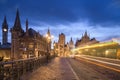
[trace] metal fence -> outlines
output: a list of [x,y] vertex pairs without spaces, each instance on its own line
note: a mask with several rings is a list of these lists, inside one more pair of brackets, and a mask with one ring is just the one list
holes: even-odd
[[37,58],[23,59],[11,61],[5,62],[0,62],[0,80],[20,80],[20,77],[28,72],[31,72],[38,68],[43,64],[46,62],[46,57],[45,56],[43,57]]

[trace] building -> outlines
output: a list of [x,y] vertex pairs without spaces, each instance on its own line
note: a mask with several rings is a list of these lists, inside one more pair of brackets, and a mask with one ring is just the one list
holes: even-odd
[[[40,34],[41,33],[35,31],[34,29],[30,28],[29,29],[28,20],[26,20],[26,28],[25,32],[22,28],[20,20],[18,8],[17,10],[16,16],[15,20],[14,25],[11,29],[10,31],[11,33],[11,43],[12,41],[11,50],[11,58],[14,59],[19,59],[26,58],[37,57],[45,55],[47,53],[48,47],[49,47],[50,50],[51,48],[50,49],[51,46],[48,46],[48,44],[47,38],[46,38]],[[50,31],[47,32],[50,33]]]
[[48,45],[47,44],[48,53],[51,53],[51,38],[52,38],[49,28],[48,29],[48,30],[46,34],[46,37]]
[[8,42],[8,26],[6,17],[5,15],[2,25],[2,30],[1,28],[2,32],[2,44],[0,44],[0,57],[3,57],[5,59],[10,59],[11,51],[11,43]]
[[38,32],[31,28],[29,28],[29,24],[27,19],[26,22],[26,28],[27,29],[23,30],[20,20],[19,11],[17,8],[16,16],[15,20],[14,25],[10,30],[11,34],[11,43],[8,42],[8,31],[9,31],[6,17],[5,15],[4,20],[2,26],[2,43],[0,43],[0,57],[4,57],[4,59],[22,59],[34,57],[38,57],[47,55],[47,53],[50,53],[51,47],[51,39],[49,37],[51,36],[49,28],[47,34],[49,36],[45,37]]
[[70,49],[68,41],[66,45],[65,43],[64,52],[65,50],[64,54],[64,57],[66,57],[70,55]]
[[54,42],[53,44],[54,48],[54,50],[55,55],[62,57],[66,57],[69,56],[70,52],[70,47],[72,49],[74,45],[73,40],[72,42],[72,37],[69,43],[67,41],[67,45],[65,42],[65,35],[66,34],[62,33],[60,35],[59,33],[59,38],[58,42]]
[[59,34],[58,47],[58,56],[65,56],[64,52],[65,52],[64,48],[65,50],[65,36],[62,32],[61,34]]
[[58,43],[54,41],[53,44],[53,48],[55,56],[58,56]]
[[94,43],[99,43],[99,41],[98,41],[94,38],[90,39],[90,38],[87,33],[87,31],[85,31],[84,35],[82,35],[81,39],[77,39],[75,45],[75,47],[81,47],[87,45],[96,44]]
[[70,50],[73,49],[74,49],[74,41],[73,43],[72,36],[69,42],[69,46]]

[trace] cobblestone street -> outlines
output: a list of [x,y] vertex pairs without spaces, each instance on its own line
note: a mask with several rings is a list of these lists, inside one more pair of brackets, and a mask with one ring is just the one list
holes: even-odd
[[38,69],[35,71],[31,73],[27,73],[29,74],[23,76],[21,80],[77,80],[75,77],[75,76],[72,71],[66,59],[64,58],[60,58],[56,57],[58,58],[53,59],[49,64],[42,66]]

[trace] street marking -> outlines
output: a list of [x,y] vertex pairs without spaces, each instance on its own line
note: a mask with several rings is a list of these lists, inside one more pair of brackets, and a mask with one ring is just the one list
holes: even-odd
[[65,58],[65,60],[66,62],[70,68],[74,75],[77,80],[81,80],[79,78],[71,66]]
[[87,60],[85,60],[78,58],[79,60],[89,62],[87,63],[95,64],[95,65],[103,67],[117,72],[120,72],[120,70],[115,68],[111,67],[101,64]]

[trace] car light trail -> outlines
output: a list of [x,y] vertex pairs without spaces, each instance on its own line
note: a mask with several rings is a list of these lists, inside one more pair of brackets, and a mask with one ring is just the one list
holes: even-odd
[[94,61],[97,61],[98,62],[107,64],[116,66],[120,67],[120,65],[118,64],[108,62],[95,59],[88,58],[84,57],[81,57],[87,59]]
[[[116,64],[103,61],[93,59],[82,57],[84,59],[80,59],[80,56],[78,59],[82,61],[84,61],[95,65],[109,69],[117,72],[120,72],[120,69],[118,69],[108,66],[101,64],[99,64],[102,63],[111,65],[118,66],[120,67],[120,65]],[[93,62],[93,61],[97,61],[95,62]],[[99,62],[101,63],[98,63],[97,62]],[[89,60],[93,60],[91,61]]]

